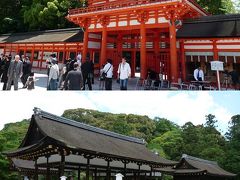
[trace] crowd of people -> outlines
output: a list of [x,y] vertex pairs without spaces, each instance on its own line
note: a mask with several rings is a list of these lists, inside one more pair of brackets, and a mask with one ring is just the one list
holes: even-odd
[[19,55],[15,55],[12,61],[12,55],[7,55],[1,54],[0,59],[0,77],[2,84],[3,82],[3,86],[2,90],[11,90],[11,86],[13,85],[14,86],[14,90],[18,90],[19,89],[18,84],[18,82],[20,79],[23,85],[23,89],[24,88],[30,89],[28,90],[34,89],[34,83],[35,79],[34,78],[34,74],[32,71],[32,65],[30,61],[29,57],[25,57],[23,54],[21,57]]
[[[47,90],[92,90],[92,84],[94,84],[94,63],[88,57],[83,62],[80,52],[75,59],[68,58],[63,64],[58,64],[57,58],[55,54],[51,54],[46,61],[47,65]],[[15,90],[20,89],[18,88],[20,79],[23,85],[22,88],[26,88],[30,90],[35,88],[35,82],[36,80],[32,71],[32,64],[29,57],[15,55],[12,59],[11,55],[3,55],[3,53],[0,57],[0,78],[3,85],[3,90],[11,90],[11,86],[13,85]],[[111,59],[107,59],[105,65],[103,65],[100,71],[99,84],[99,89],[112,90],[113,74],[114,67]],[[127,90],[128,79],[131,75],[131,70],[130,65],[126,62],[126,58],[124,56],[117,68],[117,81],[119,84],[121,90]]]
[[[81,54],[77,55],[76,59],[67,59],[63,65],[63,67],[58,67],[56,57],[53,53],[47,62],[49,66],[48,69],[48,90],[58,90],[56,89],[65,90],[92,90],[92,84],[94,84],[94,63],[88,57],[83,62]],[[112,90],[113,72],[114,67],[111,59],[107,59],[105,65],[103,65],[100,71],[99,84],[99,89]],[[128,79],[131,75],[131,70],[130,65],[126,62],[126,58],[124,56],[121,62],[118,67],[118,79],[120,86],[120,90],[127,90]]]

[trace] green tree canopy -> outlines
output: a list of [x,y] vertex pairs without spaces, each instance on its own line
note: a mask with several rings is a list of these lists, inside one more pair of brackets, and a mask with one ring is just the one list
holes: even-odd
[[236,12],[235,9],[233,2],[230,0],[196,0],[200,5],[202,7],[207,11],[212,14],[214,15],[221,14],[235,13]]

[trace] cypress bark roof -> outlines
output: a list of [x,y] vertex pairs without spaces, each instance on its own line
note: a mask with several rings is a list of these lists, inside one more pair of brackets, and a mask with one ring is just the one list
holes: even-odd
[[219,166],[216,161],[210,161],[202,159],[187,155],[183,154],[182,158],[178,164],[173,168],[162,168],[158,170],[161,170],[163,172],[168,173],[175,176],[178,175],[198,175],[202,176],[203,175],[216,176],[230,178],[235,176],[237,175],[226,171],[220,167]]
[[225,15],[205,16],[201,17],[198,19],[193,19],[184,21],[183,24],[182,28],[178,30],[177,34],[177,38],[214,38],[235,37],[240,37],[240,14],[235,14],[231,15]]
[[40,31],[21,33],[16,33],[10,34],[0,35],[0,43],[41,43],[61,42],[82,42],[83,38],[83,33],[81,29],[79,28],[71,28],[67,29],[61,29],[44,31]]
[[34,152],[34,149],[39,149],[43,144],[49,140],[51,140],[51,144],[55,144],[67,148],[78,151],[85,152],[91,152],[91,154],[100,155],[104,155],[105,157],[112,158],[135,161],[140,162],[145,162],[164,165],[175,165],[176,162],[165,159],[158,156],[153,153],[146,148],[144,140],[119,134],[74,121],[45,112],[39,109],[35,109],[35,113],[32,118],[28,132],[26,136],[18,150],[5,153],[9,156],[12,157],[29,152]]

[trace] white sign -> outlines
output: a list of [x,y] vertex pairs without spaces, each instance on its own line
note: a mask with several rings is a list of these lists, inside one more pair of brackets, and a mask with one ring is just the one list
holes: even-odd
[[116,180],[122,180],[124,176],[120,173],[119,173],[114,176],[116,176]]
[[66,176],[62,176],[61,175],[60,180],[66,180],[68,178]]
[[223,63],[224,62],[216,61],[211,61],[211,70],[216,71],[223,71],[224,70]]

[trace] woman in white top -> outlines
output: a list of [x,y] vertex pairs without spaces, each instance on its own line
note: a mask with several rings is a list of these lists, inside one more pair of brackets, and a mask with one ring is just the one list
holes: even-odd
[[105,82],[105,90],[112,90],[112,84],[113,68],[112,61],[111,59],[107,59],[107,63],[104,67],[103,72],[106,73]]
[[126,58],[124,57],[123,56],[122,61],[119,65],[118,68],[118,77],[120,80],[120,89],[123,90],[127,90],[127,87],[128,79],[131,75],[131,70],[130,65],[126,62]]
[[59,76],[59,67],[58,67],[56,58],[53,58],[52,61],[52,65],[50,69],[48,83],[49,81],[49,90],[57,90],[57,86],[58,88],[57,84]]

